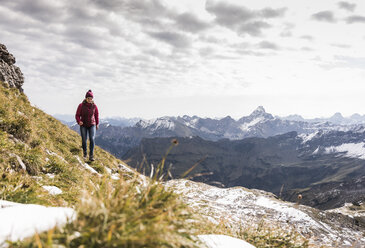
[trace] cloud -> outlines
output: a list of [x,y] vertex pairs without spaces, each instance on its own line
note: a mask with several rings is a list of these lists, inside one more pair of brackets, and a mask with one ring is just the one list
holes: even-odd
[[[30,16],[35,19],[47,23],[59,21],[63,19],[65,15],[65,9],[62,1],[33,0],[31,1],[24,0],[20,0],[18,1],[14,1],[10,3],[11,8],[24,14]],[[10,2],[5,0],[5,2]]]
[[271,27],[272,26],[267,23],[262,21],[255,21],[253,22],[245,23],[240,26],[237,33],[242,34],[246,33],[252,36],[260,36],[262,33],[262,29]]
[[161,1],[157,0],[107,0],[109,1],[101,0],[90,0],[90,2],[94,3],[97,7],[111,12],[121,13],[122,12],[125,14],[129,14],[130,17],[139,17],[143,16],[146,17],[152,17],[163,16],[169,13],[168,9]]
[[189,13],[185,13],[178,15],[176,18],[176,24],[180,29],[193,33],[204,30],[208,29],[211,25],[210,24],[199,19],[195,16]]
[[353,15],[354,16],[350,16],[346,18],[346,22],[349,24],[358,23],[365,23],[365,16]]
[[261,10],[251,10],[243,6],[232,4],[224,3],[226,2],[206,1],[206,11],[214,16],[217,24],[225,27],[231,29],[236,32],[240,35],[248,34],[252,36],[258,36],[262,34],[262,29],[272,27],[267,22],[263,21],[265,19],[281,17],[285,14],[286,8],[275,9],[269,8],[265,8]]
[[149,35],[154,38],[161,41],[165,42],[171,45],[176,48],[187,48],[191,46],[192,42],[187,36],[180,33],[174,32],[150,32]]
[[236,5],[232,5],[227,3],[222,2],[218,2],[216,3],[211,1],[207,1],[206,6],[206,10],[210,13],[216,16],[216,22],[224,26],[228,27],[232,26],[236,26],[242,23],[255,18],[255,16],[254,12],[244,7]]
[[335,20],[333,12],[329,11],[322,11],[317,13],[316,13],[312,15],[312,19],[319,21],[330,22],[332,23],[336,22],[336,18]]
[[280,35],[282,37],[292,37],[292,35],[293,35],[291,31],[287,30],[285,30],[281,32]]
[[263,41],[259,43],[258,46],[259,48],[264,49],[276,50],[280,50],[279,46],[272,42],[267,41]]
[[260,11],[260,12],[262,16],[262,17],[267,18],[273,18],[280,17],[284,16],[285,12],[286,12],[287,8],[274,9],[270,8],[265,8]]
[[335,58],[337,61],[337,66],[341,67],[354,68],[363,69],[365,65],[365,57],[361,57],[345,56],[335,56]]
[[67,38],[69,40],[77,44],[86,48],[92,49],[96,49],[96,50],[105,48],[106,47],[105,43],[107,43],[108,38],[107,40],[105,33],[107,33],[107,30],[102,28],[103,27],[95,27],[89,26],[85,27],[79,26],[72,26],[67,28],[64,34]]
[[312,41],[314,39],[313,36],[307,35],[303,35],[299,37],[302,39],[306,39],[304,40]]
[[347,44],[337,44],[333,43],[335,44],[330,44],[331,46],[341,48],[351,48],[351,46]]
[[309,47],[302,47],[301,50],[306,52],[310,52],[315,50],[314,49]]
[[355,10],[356,6],[356,4],[343,1],[342,1],[338,2],[339,9],[340,8],[344,9],[351,12],[353,12]]
[[281,37],[291,37],[293,35],[291,30],[295,28],[295,24],[287,22],[283,24],[284,29],[283,30],[280,34]]

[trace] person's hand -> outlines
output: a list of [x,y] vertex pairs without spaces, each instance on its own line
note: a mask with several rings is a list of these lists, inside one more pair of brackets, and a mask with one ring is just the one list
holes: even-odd
[[81,127],[83,124],[83,122],[81,121],[78,123]]
[[100,129],[99,128],[99,124],[97,125],[96,126],[96,130]]

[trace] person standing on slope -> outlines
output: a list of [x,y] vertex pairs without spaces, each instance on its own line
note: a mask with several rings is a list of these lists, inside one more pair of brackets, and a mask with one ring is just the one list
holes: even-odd
[[77,122],[80,127],[80,131],[82,139],[83,157],[87,160],[87,134],[89,137],[90,142],[89,151],[89,161],[95,161],[94,157],[95,135],[96,131],[99,127],[99,114],[98,109],[96,105],[93,100],[93,93],[90,89],[86,94],[85,98],[82,103],[80,103],[77,109],[75,117]]

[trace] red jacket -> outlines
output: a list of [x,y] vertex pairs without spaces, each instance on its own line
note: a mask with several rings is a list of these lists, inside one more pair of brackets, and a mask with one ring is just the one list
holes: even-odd
[[85,100],[78,106],[77,111],[75,116],[77,123],[83,122],[83,124],[82,126],[86,127],[90,127],[94,125],[98,125],[99,123],[99,115],[97,106],[93,103],[87,103]]

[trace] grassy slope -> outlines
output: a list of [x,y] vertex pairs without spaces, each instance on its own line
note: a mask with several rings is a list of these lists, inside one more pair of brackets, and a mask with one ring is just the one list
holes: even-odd
[[[80,136],[57,120],[31,105],[26,96],[15,89],[8,89],[0,85],[0,199],[23,203],[34,203],[52,206],[65,206],[72,207],[78,211],[78,217],[76,221],[52,233],[51,238],[49,233],[34,237],[21,243],[11,244],[15,247],[51,247],[51,245],[60,244],[64,247],[78,247],[83,244],[87,247],[155,247],[192,247],[197,246],[191,235],[195,229],[186,221],[193,218],[187,208],[174,193],[165,190],[161,184],[148,182],[142,184],[139,177],[120,172],[121,180],[111,180],[107,172],[106,167],[116,172],[122,162],[100,148],[96,147],[95,153],[97,160],[89,165],[104,176],[99,177],[88,172],[79,164],[77,156],[82,156]],[[51,195],[41,187],[44,185],[58,186],[63,192],[59,195]],[[26,167],[26,172],[22,168],[22,161]],[[54,174],[54,178],[50,178],[48,174]],[[75,231],[79,233],[76,238]]]
[[[17,89],[10,89],[0,86],[0,170],[2,178],[0,185],[0,198],[7,200],[25,203],[37,203],[49,205],[72,205],[80,191],[85,171],[80,165],[76,156],[82,157],[81,144],[81,139],[79,135],[57,120],[37,108],[32,106],[24,94],[20,94]],[[114,170],[122,162],[98,147],[95,152],[98,160],[90,165],[100,173],[105,173],[104,167],[108,167]],[[49,196],[40,186],[43,185],[53,185],[59,187],[64,193],[56,197]],[[22,172],[19,157],[26,167],[27,171]],[[45,175],[49,173],[55,174],[53,180]],[[9,182],[13,182],[10,187]],[[14,171],[17,173],[8,173]]]
[[[118,166],[123,162],[96,146],[95,152],[97,160],[89,165],[105,176],[99,177],[91,174],[80,166],[77,157],[81,157],[81,139],[78,134],[57,120],[31,105],[26,96],[15,89],[8,89],[0,84],[0,199],[23,203],[33,203],[51,206],[65,206],[75,208],[78,214],[76,221],[64,227],[40,234],[21,242],[11,243],[9,247],[196,247],[201,245],[194,238],[195,234],[212,233],[228,234],[238,237],[243,237],[260,247],[282,247],[273,243],[272,236],[258,231],[235,233],[224,224],[216,226],[196,214],[181,201],[177,195],[166,189],[158,182],[153,180],[142,182],[139,176],[119,171]],[[41,187],[44,185],[58,186],[63,192],[59,195],[51,195]],[[283,236],[274,238],[291,247],[296,247],[297,240]],[[105,168],[109,168],[121,175],[121,180],[111,180]],[[26,172],[22,168],[22,162],[26,166]],[[49,174],[54,174],[53,178],[49,178]]]

